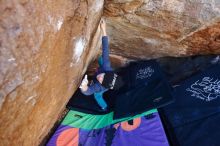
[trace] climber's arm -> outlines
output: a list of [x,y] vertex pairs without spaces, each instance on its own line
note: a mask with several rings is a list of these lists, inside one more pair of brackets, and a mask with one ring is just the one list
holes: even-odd
[[103,66],[102,66],[104,71],[111,71],[112,70],[109,56],[109,52],[108,41],[108,37],[107,36],[103,36],[102,39],[102,52]]
[[94,87],[92,86],[88,87],[88,86],[84,88],[81,88],[81,92],[85,95],[92,95],[94,92]]
[[91,95],[95,93],[103,91],[105,89],[101,89],[103,88],[99,85],[98,84],[98,83],[94,84],[93,84],[89,86],[87,86],[87,90],[83,90],[83,88],[81,88],[81,92],[85,95]]
[[108,37],[106,31],[106,25],[104,20],[101,20],[101,24],[100,24],[102,32],[102,55],[103,64],[102,66],[104,71],[112,71],[112,69],[109,56],[109,48]]
[[80,88],[82,93],[85,95],[91,95],[95,93],[95,92],[99,92],[103,90],[101,86],[97,83],[93,84],[88,86],[88,82],[89,84],[87,77],[87,75],[85,75],[84,79],[83,79],[81,84],[79,88]]

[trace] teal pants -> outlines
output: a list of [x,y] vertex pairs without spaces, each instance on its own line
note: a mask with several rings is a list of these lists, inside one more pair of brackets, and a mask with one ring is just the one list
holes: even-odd
[[104,99],[103,100],[103,95],[104,91],[96,93],[94,93],[94,96],[96,101],[100,107],[104,110],[107,108],[107,105]]

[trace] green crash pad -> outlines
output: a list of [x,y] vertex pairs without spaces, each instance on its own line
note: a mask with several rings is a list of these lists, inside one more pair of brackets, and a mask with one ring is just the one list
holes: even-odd
[[148,111],[147,111],[143,113],[136,115],[132,117],[128,117],[120,119],[114,120],[113,121],[113,116],[114,112],[111,112],[107,114],[103,115],[97,115],[87,114],[85,113],[72,110],[69,111],[65,117],[61,124],[64,125],[66,125],[77,128],[81,128],[90,130],[93,129],[97,129],[102,128],[108,125],[114,124],[120,122],[131,120],[136,118],[144,116],[157,112],[157,109],[153,109]]

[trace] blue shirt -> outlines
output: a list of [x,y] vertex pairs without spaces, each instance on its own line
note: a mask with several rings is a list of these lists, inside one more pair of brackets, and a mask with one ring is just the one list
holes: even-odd
[[105,91],[109,90],[104,87],[97,81],[96,76],[101,73],[105,73],[107,71],[113,71],[112,67],[111,66],[109,55],[109,49],[108,38],[107,36],[103,36],[102,39],[102,58],[103,62],[102,66],[98,69],[98,71],[95,75],[94,80],[93,78],[93,83],[88,87],[87,91],[82,91],[81,89],[81,92],[85,95],[90,95],[98,92]]

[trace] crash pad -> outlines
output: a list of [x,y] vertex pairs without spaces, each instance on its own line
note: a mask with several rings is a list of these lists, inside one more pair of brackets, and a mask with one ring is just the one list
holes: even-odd
[[132,121],[126,121],[104,127],[100,129],[90,130],[86,130],[81,128],[77,128],[70,126],[64,125],[60,125],[46,146],[64,146],[62,145],[69,146],[140,146],[144,145],[149,146],[169,146],[162,124],[158,113],[154,113],[149,116],[144,116],[136,118]]
[[219,124],[220,120],[220,65],[214,65],[201,72],[200,72],[186,80],[182,82],[174,88],[174,93],[176,101],[168,106],[164,107],[160,110],[164,118],[164,123],[167,128],[167,132],[170,138],[174,145],[187,146],[191,145],[208,146],[206,145],[218,146],[220,142],[220,128]]

